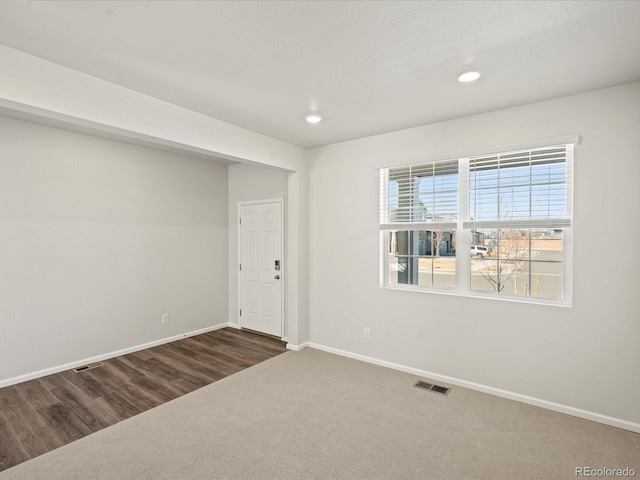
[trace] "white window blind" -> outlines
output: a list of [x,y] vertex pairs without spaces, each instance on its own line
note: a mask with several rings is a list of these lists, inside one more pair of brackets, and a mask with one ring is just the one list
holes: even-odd
[[572,211],[573,143],[558,145],[548,146],[466,157],[449,160],[380,169],[381,283],[382,287],[443,291],[472,296],[516,299],[525,301],[566,305],[571,303],[572,275]]
[[506,223],[513,227],[539,226],[553,228],[566,227],[571,225],[571,176],[573,145],[560,145],[551,147],[473,157],[469,158],[469,213],[463,228],[477,228],[498,227]]
[[381,214],[380,219],[381,229],[391,229],[395,230],[428,228],[435,225],[440,229],[456,228],[458,215],[458,160],[380,169],[380,210]]

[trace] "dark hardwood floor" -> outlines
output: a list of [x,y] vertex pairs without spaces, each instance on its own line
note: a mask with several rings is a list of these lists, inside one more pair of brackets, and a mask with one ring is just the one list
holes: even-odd
[[251,366],[285,352],[285,343],[277,339],[245,331],[226,328],[104,361],[102,366],[77,373],[71,370],[0,389],[0,471],[4,470],[171,400]]

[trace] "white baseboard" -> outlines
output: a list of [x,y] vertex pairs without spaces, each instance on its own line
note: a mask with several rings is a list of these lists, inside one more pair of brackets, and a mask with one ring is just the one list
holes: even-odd
[[92,363],[106,360],[138,351],[150,348],[182,339],[231,326],[227,323],[217,325],[157,340],[143,344],[104,354],[37,371],[3,380],[0,380],[0,388],[8,386],[68,370]]
[[638,433],[640,433],[640,424],[621,419],[560,404],[500,389],[422,370],[350,352],[307,341],[298,348],[292,348],[299,346],[286,347],[296,351],[306,347],[312,348],[381,366],[401,371],[430,379],[439,381],[508,399],[558,412],[589,420]]
[[310,346],[309,342],[305,342],[299,345],[295,345],[290,343],[287,343],[286,348],[290,350],[297,351],[299,351]]

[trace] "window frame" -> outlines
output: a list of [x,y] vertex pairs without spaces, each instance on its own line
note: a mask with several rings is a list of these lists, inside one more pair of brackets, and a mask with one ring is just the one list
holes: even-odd
[[[379,167],[380,192],[380,287],[384,289],[450,295],[524,303],[572,307],[573,270],[573,185],[574,145],[579,142],[579,137],[573,135],[569,141],[542,143],[524,148],[501,149],[497,152],[485,153],[477,155],[460,155],[412,164],[416,166],[458,160],[458,213],[455,227],[446,227],[445,230],[455,231],[456,243],[455,268],[455,288],[449,288],[390,283],[390,255],[389,232],[411,230],[410,224],[398,224],[397,229],[388,219],[389,204],[384,205],[385,190],[388,194],[388,176],[383,180],[383,170],[402,168],[402,166]],[[566,147],[566,189],[565,193],[567,222],[562,225],[562,297],[558,298],[533,296],[530,290],[528,295],[515,295],[493,291],[471,290],[471,255],[463,254],[470,251],[472,244],[472,230],[469,210],[471,189],[469,185],[470,161],[475,157],[494,155],[504,155],[519,151],[543,149],[555,147]],[[513,220],[512,224],[525,225],[529,228],[549,228],[555,221],[546,219],[533,219],[524,221]],[[417,224],[412,230],[421,230],[428,229],[424,224]],[[510,221],[494,222],[499,223],[507,229]],[[387,209],[386,223],[384,223],[383,207]],[[534,261],[529,260],[529,266],[534,265]],[[428,225],[435,226],[435,222]]]

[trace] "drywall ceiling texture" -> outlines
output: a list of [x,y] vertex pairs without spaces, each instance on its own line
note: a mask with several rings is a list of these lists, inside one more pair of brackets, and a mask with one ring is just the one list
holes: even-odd
[[[228,323],[228,244],[227,169],[225,165],[6,118],[0,117],[0,314],[0,384],[9,379],[155,341]],[[169,323],[160,324],[163,313],[169,313]]]
[[3,67],[3,74],[0,78],[0,113],[73,130],[84,131],[116,138],[123,141],[138,140],[151,146],[164,146],[168,144],[190,155],[206,156],[214,161],[219,158],[229,161],[242,161],[259,163],[294,170],[298,168],[305,153],[302,148],[232,125],[228,123],[172,104],[8,47],[0,44],[0,63]]
[[[13,1],[0,3],[0,43],[5,45],[232,124],[304,147],[327,144],[640,80],[640,2],[601,1],[507,2],[486,1],[352,2],[272,2],[105,1],[87,2],[64,1],[46,2]],[[455,77],[467,68],[478,68],[484,75],[474,86],[458,84]],[[309,110],[319,110],[325,117],[323,124],[311,127],[302,120]]]
[[[487,386],[618,419],[640,431],[639,383],[640,350],[636,344],[640,335],[640,257],[630,248],[640,236],[637,208],[640,202],[637,184],[640,174],[640,83],[622,86],[310,150],[310,304],[310,341],[317,344]],[[379,180],[377,167],[425,161],[459,153],[485,152],[501,145],[560,136],[579,133],[583,141],[575,148],[573,302],[571,308],[383,289],[379,288]],[[371,339],[363,339],[363,327],[370,327]]]

